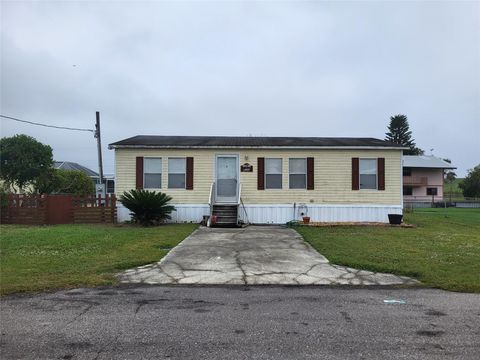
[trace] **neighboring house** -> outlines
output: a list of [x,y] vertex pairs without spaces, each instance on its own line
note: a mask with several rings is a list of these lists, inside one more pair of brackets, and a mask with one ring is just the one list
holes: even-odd
[[86,167],[74,162],[62,161],[54,161],[53,167],[56,169],[69,170],[80,171],[84,173],[88,176],[95,180],[97,180],[99,177],[98,173]]
[[[84,173],[91,178],[95,185],[100,183],[99,174],[96,172],[84,166],[74,162],[60,161],[54,161],[54,169],[71,170],[80,171]],[[110,194],[110,193],[114,193],[114,179],[113,175],[104,175],[104,179],[106,183],[106,192]]]
[[[115,150],[116,193],[141,188],[163,192],[171,196],[177,210],[173,215],[173,222],[189,221],[200,222],[203,215],[218,215],[217,220],[228,222],[232,216],[252,223],[284,223],[302,218],[302,214],[310,216],[311,221],[336,222],[364,221],[387,222],[389,213],[402,214],[402,146],[385,141],[371,138],[334,138],[242,137],[163,136],[136,136],[108,145]],[[119,204],[118,217],[121,222],[129,218],[129,211]]]
[[409,202],[416,201],[424,202],[427,201],[442,201],[444,190],[444,170],[457,168],[449,163],[439,158],[432,156],[403,156],[403,190],[404,200]]

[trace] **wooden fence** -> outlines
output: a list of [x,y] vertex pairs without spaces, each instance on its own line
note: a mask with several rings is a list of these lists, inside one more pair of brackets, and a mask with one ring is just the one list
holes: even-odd
[[116,223],[117,212],[116,209],[116,199],[114,195],[107,195],[103,197],[88,196],[84,197],[68,195],[39,195],[35,196],[14,194],[9,194],[2,201],[0,220],[1,224],[20,224],[43,225],[78,223]]

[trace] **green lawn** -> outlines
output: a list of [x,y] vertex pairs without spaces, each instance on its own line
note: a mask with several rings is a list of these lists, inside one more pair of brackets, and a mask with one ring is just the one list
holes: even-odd
[[333,263],[374,271],[386,272],[415,277],[426,285],[454,291],[480,292],[480,209],[463,209],[449,208],[445,209],[418,209],[412,214],[406,214],[406,222],[417,226],[413,228],[373,227],[305,227],[299,226],[295,228],[309,243]]
[[113,275],[121,270],[158,261],[162,257],[195,229],[197,224],[174,224],[147,228],[130,225],[73,225],[39,226],[0,225],[0,293],[4,295],[17,292],[39,291],[86,286],[112,285],[117,282]]

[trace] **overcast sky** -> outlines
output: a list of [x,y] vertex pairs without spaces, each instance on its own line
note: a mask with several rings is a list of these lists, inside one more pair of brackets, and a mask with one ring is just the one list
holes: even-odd
[[[105,172],[113,173],[113,151],[106,148],[109,143],[139,134],[176,135],[211,135],[384,137],[389,117],[396,114],[406,114],[418,146],[438,156],[451,158],[460,177],[480,161],[480,2],[226,2],[53,2],[1,2],[1,114],[54,125],[93,128],[97,109],[101,112]],[[90,133],[48,129],[1,119],[1,137],[24,133],[52,146],[55,159],[80,163],[97,171],[96,141]]]

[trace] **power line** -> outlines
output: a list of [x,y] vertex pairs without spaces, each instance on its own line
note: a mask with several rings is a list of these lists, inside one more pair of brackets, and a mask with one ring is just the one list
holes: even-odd
[[0,115],[0,117],[16,121],[35,125],[59,129],[69,130],[82,131],[91,132],[95,133],[95,130],[91,129],[75,128],[58,126],[45,124],[34,122],[29,121],[16,118],[3,115]]

